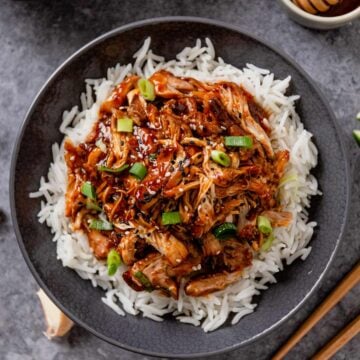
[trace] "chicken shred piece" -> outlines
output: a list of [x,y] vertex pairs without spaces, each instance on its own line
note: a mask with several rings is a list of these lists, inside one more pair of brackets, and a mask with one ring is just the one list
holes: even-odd
[[189,296],[198,297],[207,295],[214,292],[222,290],[229,285],[237,281],[241,277],[242,271],[238,271],[230,273],[225,272],[203,276],[191,280],[186,284],[185,289],[185,293]]

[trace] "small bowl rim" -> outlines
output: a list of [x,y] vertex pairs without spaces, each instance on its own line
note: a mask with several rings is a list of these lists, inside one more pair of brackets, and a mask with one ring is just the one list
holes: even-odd
[[297,6],[290,0],[278,0],[290,11],[305,19],[322,24],[327,25],[344,23],[349,22],[359,16],[360,16],[360,6],[359,6],[350,12],[341,15],[329,17],[325,17],[308,13]]

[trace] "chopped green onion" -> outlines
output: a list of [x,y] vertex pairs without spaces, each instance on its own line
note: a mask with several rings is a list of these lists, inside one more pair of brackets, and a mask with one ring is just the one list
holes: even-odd
[[133,120],[127,117],[123,117],[125,118],[119,118],[117,121],[117,131],[122,132],[127,132],[132,133],[133,131]]
[[180,214],[178,211],[173,211],[175,212],[166,212],[162,213],[162,224],[165,225],[170,225],[177,224],[182,222]]
[[94,186],[90,183],[92,182],[87,181],[86,183],[85,181],[81,187],[81,193],[88,198],[93,199],[91,200],[96,200],[96,192]]
[[217,150],[212,150],[210,156],[213,161],[225,167],[229,167],[231,163],[231,160],[229,156],[225,153],[221,151]]
[[144,164],[140,162],[135,162],[129,171],[130,175],[131,174],[140,180],[141,180],[146,176],[147,172],[147,170]]
[[85,202],[86,206],[87,209],[91,210],[102,211],[102,209],[97,203],[97,202],[89,198],[87,198]]
[[253,145],[253,141],[251,137],[247,136],[226,136],[225,139],[225,145],[231,147],[238,147],[251,148]]
[[155,153],[153,153],[149,155],[149,160],[152,162],[156,160],[157,156],[157,154]]
[[155,94],[154,85],[148,80],[143,78],[139,80],[137,84],[141,95],[147,100],[152,101],[155,99]]
[[354,138],[360,147],[360,130],[353,130],[353,136]]
[[221,240],[222,240],[235,235],[237,231],[237,228],[234,223],[226,222],[224,223],[213,230],[215,237]]
[[261,248],[262,251],[268,251],[270,248],[272,244],[274,239],[275,239],[273,233],[271,233],[265,240],[262,245]]
[[297,181],[298,177],[296,173],[290,173],[286,175],[285,175],[280,179],[279,184],[280,187],[290,182]]
[[358,112],[356,116],[356,119],[360,121],[360,112]]
[[150,281],[144,273],[140,271],[137,271],[134,275],[141,283],[144,286],[145,290],[151,292],[153,289],[153,287]]
[[113,228],[112,224],[110,222],[98,219],[93,219],[90,223],[89,227],[92,229],[104,231],[112,230]]
[[107,257],[107,261],[108,275],[111,276],[115,274],[118,268],[121,264],[121,260],[120,256],[116,250],[112,249],[108,254]]
[[98,171],[108,172],[113,173],[118,173],[122,172],[128,168],[129,168],[129,165],[127,164],[125,164],[118,168],[110,168],[103,165],[101,165],[97,167]]
[[268,218],[264,216],[258,216],[257,219],[257,226],[260,232],[266,235],[267,235],[271,234],[272,230],[272,227],[270,222]]

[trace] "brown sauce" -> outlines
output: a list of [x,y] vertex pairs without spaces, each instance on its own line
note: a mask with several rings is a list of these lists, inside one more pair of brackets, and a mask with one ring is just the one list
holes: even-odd
[[339,4],[331,6],[329,10],[325,12],[321,13],[316,14],[324,17],[331,17],[340,16],[351,12],[360,6],[360,0],[344,0],[340,2],[339,3]]

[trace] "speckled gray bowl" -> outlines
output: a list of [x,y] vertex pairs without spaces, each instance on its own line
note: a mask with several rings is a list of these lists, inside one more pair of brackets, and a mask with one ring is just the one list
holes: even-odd
[[[192,18],[165,18],[142,21],[122,27],[104,35],[82,48],[63,64],[46,83],[31,106],[20,131],[13,153],[10,186],[13,222],[21,250],[30,269],[39,284],[56,304],[63,311],[78,324],[106,341],[131,351],[158,356],[191,358],[229,351],[251,342],[275,328],[297,310],[316,288],[332,260],[345,226],[349,193],[347,161],[334,116],[326,101],[307,74],[288,56],[237,28],[211,20]],[[102,291],[83,280],[71,269],[62,267],[61,262],[56,259],[56,244],[51,241],[52,236],[48,227],[38,223],[36,215],[40,208],[40,199],[29,199],[29,192],[37,190],[40,176],[46,176],[51,157],[51,144],[61,141],[62,136],[58,130],[63,111],[79,103],[79,96],[84,88],[84,79],[104,76],[106,69],[118,62],[126,63],[132,61],[132,55],[148,36],[152,36],[152,50],[171,59],[181,49],[194,43],[197,38],[211,37],[218,55],[227,62],[241,68],[248,62],[270,69],[280,79],[292,75],[292,84],[289,93],[300,94],[302,98],[297,105],[297,110],[306,126],[313,134],[319,150],[319,164],[315,172],[324,195],[312,201],[310,219],[319,223],[312,240],[312,251],[305,263],[299,260],[277,275],[278,283],[273,285],[256,299],[259,305],[254,313],[246,317],[236,326],[226,325],[214,332],[206,334],[199,328],[177,322],[168,316],[161,324],[139,316],[120,317],[101,302]]]

